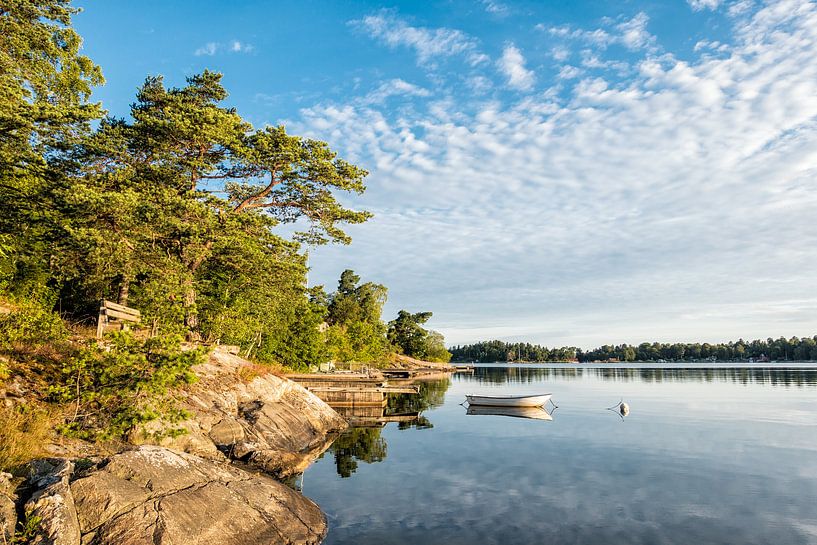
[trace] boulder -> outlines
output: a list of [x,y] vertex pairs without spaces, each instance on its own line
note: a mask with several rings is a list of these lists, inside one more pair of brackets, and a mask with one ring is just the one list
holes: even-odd
[[32,479],[35,491],[25,506],[26,516],[38,519],[37,537],[32,541],[32,545],[80,545],[80,531],[77,519],[77,514],[70,486],[70,479],[73,474],[75,467],[73,463],[67,460],[57,460],[43,475]]
[[[322,400],[295,382],[275,375],[223,349],[216,348],[206,363],[193,368],[200,380],[178,396],[178,407],[186,411],[190,418],[180,423],[152,422],[134,431],[129,438],[133,444],[155,444],[210,459],[231,459],[244,461],[280,478],[301,472],[331,444],[335,433],[348,427],[346,421]],[[162,431],[170,428],[181,428],[185,433],[162,437]]]
[[226,463],[220,463],[157,446],[145,445],[107,458],[87,469],[77,472],[70,462],[62,461],[54,466],[53,472],[35,482],[36,492],[28,504],[41,519],[39,534],[34,543],[61,545],[206,545],[215,543],[227,545],[319,544],[326,532],[326,522],[319,508],[294,490],[262,474],[253,474]]

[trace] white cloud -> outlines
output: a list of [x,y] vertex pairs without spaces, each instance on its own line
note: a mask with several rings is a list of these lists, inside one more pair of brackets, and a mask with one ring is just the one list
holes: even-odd
[[646,29],[649,19],[645,13],[641,12],[629,20],[621,23],[615,27],[620,31],[619,38],[622,44],[629,49],[633,50],[642,49],[650,46],[654,43],[655,39]]
[[730,337],[813,335],[817,327],[813,272],[817,267],[817,233],[813,219],[817,195],[817,5],[806,1],[780,0],[734,22],[729,50],[713,56],[710,45],[702,45],[692,58],[650,54],[648,45],[624,81],[585,75],[565,96],[551,91],[525,96],[513,102],[443,99],[432,94],[410,109],[398,111],[357,100],[341,104],[320,104],[304,110],[292,130],[325,139],[372,172],[363,204],[377,214],[370,224],[349,229],[355,241],[349,249],[322,248],[314,254],[315,278],[331,282],[352,261],[363,276],[391,286],[388,314],[402,308],[435,310],[434,324],[454,343],[523,330],[531,340],[552,344],[594,344],[651,340],[726,340]]
[[700,40],[695,45],[693,50],[696,52],[704,50],[708,50],[722,53],[729,51],[729,45],[722,43],[718,41]]
[[237,40],[230,41],[229,47],[230,51],[238,53],[241,52],[248,53],[254,51],[254,46],[251,44],[241,42]]
[[687,0],[688,3],[694,11],[700,11],[705,9],[714,10],[718,8],[722,0]]
[[502,3],[491,0],[480,0],[484,7],[486,12],[496,15],[500,16],[504,16],[508,14],[509,10],[508,6]]
[[730,5],[728,9],[729,15],[735,17],[743,14],[749,11],[753,8],[754,4],[753,0],[738,0]]
[[535,74],[530,70],[525,67],[525,60],[520,50],[511,43],[506,45],[503,51],[502,57],[497,61],[497,65],[500,71],[506,76],[508,85],[513,88],[524,91],[531,89],[535,82]]
[[617,22],[608,19],[603,21],[608,25],[604,28],[599,28],[591,30],[578,29],[569,25],[547,27],[541,24],[536,26],[537,30],[545,31],[555,37],[571,40],[575,40],[601,48],[606,48],[614,44],[621,45],[633,51],[642,49],[650,51],[656,51],[656,38],[646,29],[650,19],[643,11],[628,19],[624,19]]
[[589,49],[581,50],[581,63],[583,67],[591,69],[609,69],[614,70],[621,74],[626,73],[630,67],[628,63],[623,61],[609,60],[602,60],[596,53]]
[[232,40],[226,43],[216,42],[209,42],[195,50],[194,53],[197,56],[213,56],[222,51],[226,51],[232,53],[249,53],[254,51],[254,45],[236,40]]
[[196,50],[194,54],[197,56],[207,55],[208,56],[214,56],[219,46],[214,42],[209,42]]
[[390,97],[398,95],[407,96],[424,97],[431,96],[428,90],[407,82],[398,78],[383,83],[376,89],[364,97],[364,102],[370,104],[380,104]]
[[576,67],[568,65],[564,65],[559,71],[557,77],[560,79],[573,79],[578,77],[582,74],[582,70]]
[[445,28],[428,28],[411,26],[405,21],[395,16],[391,11],[383,10],[374,15],[369,15],[360,20],[349,22],[354,26],[364,31],[371,37],[380,41],[393,48],[402,46],[413,49],[416,53],[418,65],[434,66],[437,59],[445,57],[462,56],[473,66],[481,64],[489,60],[487,56],[478,50],[478,40],[458,30]]
[[565,61],[569,57],[570,53],[569,49],[565,47],[558,46],[551,49],[551,55],[555,60],[560,62]]

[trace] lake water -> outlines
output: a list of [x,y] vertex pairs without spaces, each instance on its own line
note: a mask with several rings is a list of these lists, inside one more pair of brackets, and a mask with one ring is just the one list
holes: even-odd
[[[324,543],[365,545],[616,544],[817,544],[817,368],[601,368],[566,366],[480,366],[474,372],[424,384],[422,398],[393,400],[394,411],[423,410],[418,423],[391,423],[382,428],[358,428],[344,435],[303,476],[303,491],[326,512],[331,529]],[[516,394],[550,392],[559,408],[552,413],[552,421],[468,414],[462,404],[466,393]],[[605,409],[623,398],[632,410],[625,419]]]

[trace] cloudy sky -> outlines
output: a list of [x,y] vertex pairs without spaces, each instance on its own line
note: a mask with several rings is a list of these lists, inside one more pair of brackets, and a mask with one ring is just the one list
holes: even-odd
[[332,286],[345,267],[390,288],[387,318],[401,308],[434,311],[433,325],[453,344],[489,338],[589,347],[604,343],[688,340],[706,341],[817,334],[817,3],[802,1],[707,0],[547,1],[442,0],[393,2],[127,1],[86,2],[76,21],[88,54],[103,66],[108,84],[96,93],[113,115],[125,115],[137,87],[147,74],[162,74],[175,86],[204,67],[223,72],[230,103],[256,125],[285,123],[291,132],[325,139],[344,156],[369,170],[368,193],[347,203],[376,213],[372,222],[351,229],[352,246],[313,249],[311,283]]

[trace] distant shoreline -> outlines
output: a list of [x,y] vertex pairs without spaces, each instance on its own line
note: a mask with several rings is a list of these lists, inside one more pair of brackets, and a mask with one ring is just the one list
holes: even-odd
[[648,360],[644,361],[613,362],[595,361],[580,362],[572,361],[504,361],[484,362],[452,361],[451,364],[465,364],[477,366],[528,365],[554,365],[580,367],[596,366],[606,368],[644,366],[661,367],[661,366],[697,368],[733,367],[774,368],[785,367],[789,365],[806,366],[817,366],[817,360],[796,360],[765,362],[731,361],[670,361],[660,362]]

